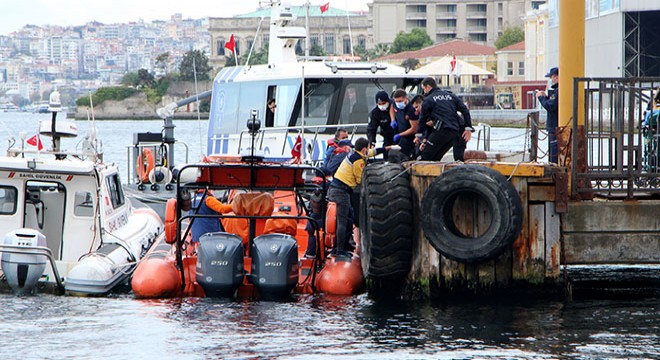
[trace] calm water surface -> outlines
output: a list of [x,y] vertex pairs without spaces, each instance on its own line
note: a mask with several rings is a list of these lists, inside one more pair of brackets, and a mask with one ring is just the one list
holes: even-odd
[[[466,358],[509,359],[569,358],[580,359],[660,359],[660,306],[658,297],[639,299],[558,301],[554,300],[486,299],[479,301],[430,302],[376,301],[364,295],[345,298],[321,296],[299,296],[288,302],[239,302],[209,299],[186,299],[147,301],[133,299],[130,295],[116,295],[105,298],[82,298],[41,295],[21,297],[0,293],[0,359],[181,359],[252,358],[311,359],[318,358],[361,359],[462,359]],[[130,145],[133,133],[139,131],[160,132],[162,121],[98,121],[99,137],[103,140],[106,161],[118,162],[125,172],[126,156],[125,146]],[[18,138],[18,131],[35,132],[39,119],[48,120],[48,115],[0,113],[0,141],[12,136]],[[191,153],[198,154],[205,151],[199,140],[200,130],[205,137],[207,122],[177,121],[176,136],[191,145]],[[493,150],[522,151],[524,129],[493,129]],[[89,123],[79,120],[78,125],[81,135],[85,133]],[[71,150],[78,141],[66,139],[63,146]]]

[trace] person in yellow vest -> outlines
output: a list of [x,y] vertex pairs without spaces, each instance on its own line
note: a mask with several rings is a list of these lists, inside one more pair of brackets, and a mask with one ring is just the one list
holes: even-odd
[[361,184],[362,173],[365,166],[367,158],[375,156],[393,148],[393,145],[375,149],[370,149],[370,143],[366,138],[362,137],[355,141],[354,149],[343,161],[335,173],[328,191],[328,200],[336,203],[337,220],[336,241],[336,247],[334,250],[335,256],[350,256],[349,252],[349,242],[352,236],[353,216],[352,217],[353,210],[351,204],[351,196],[355,188]]

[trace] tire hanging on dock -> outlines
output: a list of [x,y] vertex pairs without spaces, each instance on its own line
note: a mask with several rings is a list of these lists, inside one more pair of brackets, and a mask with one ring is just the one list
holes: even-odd
[[399,280],[405,278],[410,270],[412,255],[414,230],[413,223],[413,200],[409,182],[409,173],[401,173],[405,170],[401,165],[390,163],[375,163],[367,166],[363,172],[359,214],[361,238],[361,258],[362,266],[365,277],[380,280]]
[[[521,232],[523,215],[521,199],[513,185],[500,172],[484,166],[468,164],[449,169],[433,181],[425,193],[421,202],[422,226],[426,237],[433,247],[449,259],[467,263],[479,263],[496,257],[512,244]],[[490,221],[486,229],[480,229],[476,236],[469,236],[460,231],[454,221],[455,216],[465,219],[476,215],[490,217]],[[454,206],[460,198],[478,199],[479,204],[485,204],[487,208],[473,211],[469,214],[454,214]]]

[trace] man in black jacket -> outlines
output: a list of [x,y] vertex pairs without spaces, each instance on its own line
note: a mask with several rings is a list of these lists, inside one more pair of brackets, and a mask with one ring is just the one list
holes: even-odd
[[[466,143],[470,140],[472,130],[471,117],[469,111],[465,105],[457,96],[450,92],[439,89],[436,82],[433,78],[428,77],[423,79],[421,84],[425,94],[420,115],[420,123],[430,126],[434,129],[424,141],[421,156],[422,160],[440,161],[444,155],[457,141],[460,136]],[[463,146],[459,154],[455,154],[456,160],[463,160],[464,147]],[[458,115],[459,112],[462,116]]]
[[[392,118],[391,118],[389,109],[390,103],[389,95],[384,91],[380,91],[375,95],[376,105],[370,113],[370,120],[367,129],[367,137],[371,147],[374,147],[376,143],[376,136],[378,128],[380,127],[380,133],[383,138],[383,148],[392,145],[395,132],[391,125]],[[384,153],[384,158],[387,159],[387,152]]]
[[546,109],[548,114],[547,117],[546,128],[548,132],[548,146],[549,162],[554,163],[558,163],[558,146],[556,132],[558,125],[558,109],[559,91],[558,86],[559,76],[557,67],[553,67],[545,76],[550,78],[552,83],[550,89],[546,92],[537,90],[536,95],[542,106]]

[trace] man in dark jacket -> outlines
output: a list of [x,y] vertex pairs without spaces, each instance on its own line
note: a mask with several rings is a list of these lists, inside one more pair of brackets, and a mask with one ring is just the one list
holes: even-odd
[[547,116],[546,127],[548,134],[548,146],[549,162],[554,163],[558,163],[558,148],[556,132],[558,124],[558,102],[559,98],[558,81],[558,67],[554,67],[544,76],[550,78],[552,83],[550,89],[546,92],[537,90],[536,95],[540,103],[547,111]]
[[[425,94],[422,106],[419,122],[434,129],[425,140],[422,146],[421,159],[426,160],[437,161],[441,160],[444,155],[454,144],[459,136],[466,142],[470,140],[473,129],[471,123],[471,117],[468,109],[465,105],[457,96],[450,92],[439,89],[436,82],[433,78],[428,77],[423,79],[421,84]],[[455,154],[458,160],[462,160],[464,154]]]
[[[391,125],[392,118],[391,118],[389,109],[390,103],[389,95],[384,91],[379,91],[375,96],[376,106],[370,113],[370,120],[367,129],[367,137],[372,147],[376,145],[376,136],[378,128],[380,127],[380,134],[383,138],[383,148],[392,145],[395,132]],[[387,151],[384,154],[385,159],[387,159]]]

